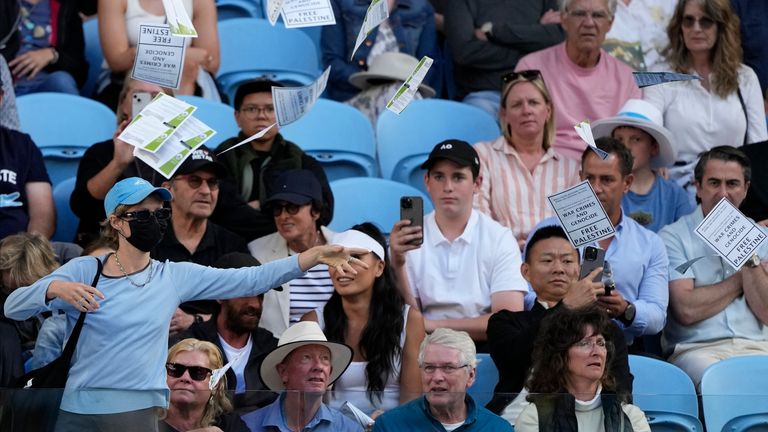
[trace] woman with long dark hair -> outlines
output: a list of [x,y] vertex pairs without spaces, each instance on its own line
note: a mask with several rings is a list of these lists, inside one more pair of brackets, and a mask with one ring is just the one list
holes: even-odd
[[348,401],[368,414],[381,410],[391,409],[418,396],[421,392],[417,358],[419,346],[425,334],[423,319],[420,313],[406,304],[395,284],[390,269],[385,239],[380,231],[372,223],[363,223],[334,236],[334,243],[371,251],[355,257],[369,265],[368,270],[353,264],[358,273],[354,275],[329,270],[335,290],[326,305],[306,314],[302,319],[317,321],[324,330],[328,340],[347,344],[354,349],[353,361],[335,385],[334,396],[337,401]]

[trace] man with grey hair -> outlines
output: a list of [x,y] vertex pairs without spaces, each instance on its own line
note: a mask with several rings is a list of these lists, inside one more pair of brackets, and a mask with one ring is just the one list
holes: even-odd
[[631,68],[613,57],[601,48],[608,32],[612,26],[617,0],[560,0],[561,24],[566,34],[565,42],[525,56],[517,64],[516,71],[529,70],[540,70],[552,97],[555,111],[556,129],[555,149],[567,157],[578,160],[586,146],[572,127],[585,119],[594,120],[614,115],[629,98],[642,99],[642,94],[633,79]]
[[467,395],[467,389],[475,382],[477,361],[475,345],[468,333],[439,327],[432,333],[426,336],[421,344],[418,359],[424,396],[387,412],[377,419],[373,431],[429,430],[444,431],[512,431],[510,424],[484,408],[477,406],[471,396]]

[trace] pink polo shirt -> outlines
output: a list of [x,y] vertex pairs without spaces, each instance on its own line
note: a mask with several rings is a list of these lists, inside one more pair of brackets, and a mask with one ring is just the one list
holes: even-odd
[[540,70],[553,100],[556,125],[556,139],[553,146],[560,153],[572,159],[579,160],[586,144],[575,132],[574,125],[584,120],[595,121],[602,118],[614,116],[629,98],[642,98],[642,93],[635,83],[632,74],[632,69],[601,49],[599,64],[592,68],[583,68],[578,66],[568,58],[564,42],[530,54],[522,58],[516,66],[516,71],[532,69]]

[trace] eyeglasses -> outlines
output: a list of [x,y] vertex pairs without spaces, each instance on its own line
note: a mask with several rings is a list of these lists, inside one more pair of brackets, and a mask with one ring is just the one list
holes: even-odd
[[426,374],[430,375],[434,374],[437,370],[441,370],[445,375],[451,375],[455,373],[459,370],[469,366],[468,364],[461,365],[457,366],[453,365],[442,365],[440,366],[436,365],[426,364],[420,367]]
[[174,378],[179,378],[184,375],[185,371],[189,371],[189,375],[192,380],[197,381],[203,381],[208,375],[212,373],[211,369],[200,366],[189,366],[177,363],[166,363],[166,369],[168,375]]
[[502,76],[503,85],[517,80],[522,79],[530,81],[543,78],[539,70],[521,70],[523,71],[511,72],[506,74]]
[[249,117],[254,117],[258,116],[262,111],[265,115],[269,116],[273,115],[275,111],[274,105],[266,105],[262,106],[254,105],[248,105],[243,107],[238,111],[245,113]]
[[281,204],[275,204],[272,208],[273,217],[279,217],[283,212],[283,210],[287,211],[289,215],[296,215],[303,206],[295,204],[289,203],[283,203]]
[[568,11],[567,14],[575,18],[579,21],[586,21],[587,17],[591,17],[593,21],[604,21],[609,20],[610,16],[608,12],[603,10],[595,11],[589,11],[577,9],[578,10]]
[[127,212],[119,216],[121,219],[128,220],[134,220],[140,222],[144,222],[149,221],[152,216],[159,221],[164,221],[170,219],[171,215],[171,208],[161,208],[152,212],[148,210],[142,210]]
[[694,27],[697,22],[701,30],[708,30],[712,28],[716,24],[714,20],[710,18],[705,16],[698,19],[689,15],[685,15],[682,20],[682,27],[689,29]]
[[581,350],[587,351],[591,351],[595,347],[602,349],[607,349],[608,343],[604,339],[592,340],[588,340],[584,339],[584,340],[579,341],[574,344],[575,347]]
[[180,175],[176,176],[174,180],[180,180],[178,179],[186,180],[189,186],[194,189],[198,189],[202,184],[203,182],[207,183],[210,190],[218,190],[220,182],[218,178],[213,177],[209,178],[203,178],[199,176],[195,175],[190,175],[186,176]]

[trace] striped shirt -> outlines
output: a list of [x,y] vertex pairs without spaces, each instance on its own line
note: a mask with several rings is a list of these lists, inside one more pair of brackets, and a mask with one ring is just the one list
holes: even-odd
[[324,306],[331,296],[334,290],[334,287],[328,271],[328,266],[324,264],[319,264],[312,268],[303,276],[289,282],[290,296],[290,325],[298,322],[304,314],[317,308]]
[[478,154],[481,162],[481,171],[483,178],[481,193],[475,195],[474,204],[476,208],[501,224],[510,228],[517,239],[526,237],[531,229],[540,221],[555,214],[547,201],[547,196],[579,183],[579,163],[556,153],[552,146],[547,150],[532,173],[525,166],[515,148],[508,144],[504,137],[500,136],[497,140],[477,143],[474,147]]

